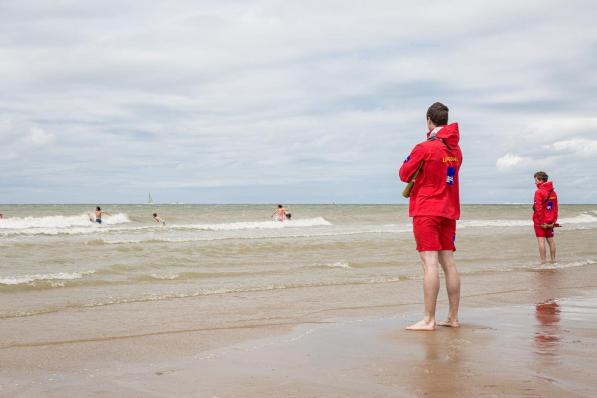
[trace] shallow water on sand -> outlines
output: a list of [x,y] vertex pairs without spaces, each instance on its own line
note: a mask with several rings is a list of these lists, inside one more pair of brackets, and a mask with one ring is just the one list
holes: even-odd
[[[274,206],[262,205],[103,205],[104,210],[110,212],[101,226],[90,221],[94,205],[3,205],[1,210],[6,215],[0,222],[0,292],[3,304],[0,310],[0,318],[14,318],[78,308],[100,307],[122,303],[159,301],[173,298],[274,290],[300,287],[363,284],[380,284],[421,278],[406,206],[396,205],[289,205],[293,221],[280,222],[270,221]],[[503,273],[539,269],[529,206],[515,205],[463,205],[462,220],[458,223],[457,261],[461,273]],[[594,245],[597,228],[597,205],[562,205],[560,211],[561,228],[556,231],[560,258],[553,268],[590,267],[597,263],[597,249]],[[157,211],[166,221],[166,225],[155,223],[151,217]]]

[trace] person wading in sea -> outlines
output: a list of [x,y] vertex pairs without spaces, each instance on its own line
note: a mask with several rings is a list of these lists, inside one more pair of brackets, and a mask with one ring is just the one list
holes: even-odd
[[165,219],[164,221],[157,213],[153,213],[153,217],[154,221],[163,225],[166,225]]
[[276,220],[281,222],[285,220],[287,215],[287,211],[286,210],[282,204],[278,204],[278,206],[277,208],[272,215],[272,217],[276,216],[275,217]]
[[95,222],[98,224],[102,224],[102,217],[105,213],[105,215],[110,215],[108,212],[102,211],[100,206],[97,206],[95,212]]
[[554,227],[559,226],[557,223],[558,213],[558,199],[552,182],[548,180],[548,176],[544,171],[539,171],[534,174],[535,182],[537,189],[534,195],[533,216],[533,221],[535,233],[538,243],[541,264],[546,263],[546,240],[550,250],[550,259],[552,263],[556,263],[556,244],[554,240]]
[[442,326],[459,327],[458,314],[460,295],[460,281],[453,255],[455,250],[456,222],[460,215],[459,192],[459,171],[462,161],[462,154],[459,145],[459,131],[457,123],[448,125],[448,107],[438,102],[430,106],[427,112],[427,140],[416,145],[399,170],[400,180],[409,183],[416,177],[410,193],[409,216],[413,218],[413,229],[417,247],[424,271],[424,316],[422,320],[408,327],[407,330],[434,330],[436,326],[435,314],[439,287],[439,264],[444,271],[449,301],[449,314],[447,320],[438,324]]

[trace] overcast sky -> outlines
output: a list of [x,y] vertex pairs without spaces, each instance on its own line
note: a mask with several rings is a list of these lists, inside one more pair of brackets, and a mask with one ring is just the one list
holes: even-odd
[[439,100],[450,107],[450,120],[459,122],[464,160],[461,172],[461,198],[464,203],[511,203],[532,201],[534,172],[540,169],[552,176],[562,203],[597,203],[597,3],[593,1],[321,1],[53,1],[0,0],[0,203],[136,203],[146,201],[149,191],[157,202],[216,203],[405,203],[400,195],[403,185],[395,174],[410,149],[426,135],[425,111],[430,104]]

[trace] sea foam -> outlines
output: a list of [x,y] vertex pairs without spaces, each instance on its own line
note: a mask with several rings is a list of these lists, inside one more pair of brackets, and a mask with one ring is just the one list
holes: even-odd
[[282,222],[274,221],[258,221],[226,223],[202,224],[194,224],[172,225],[172,228],[189,229],[216,231],[242,230],[251,229],[274,229],[298,227],[323,226],[328,226],[332,224],[322,217],[317,217],[315,218],[290,220]]
[[33,283],[37,281],[59,281],[81,279],[86,275],[94,273],[94,271],[88,271],[86,272],[64,272],[48,274],[23,275],[19,276],[12,276],[0,277],[0,285],[15,285],[28,284]]
[[[458,220],[458,228],[487,227],[518,227],[533,226],[533,221],[529,215],[529,219],[515,219],[507,220],[509,219],[467,220]],[[597,210],[584,212],[574,217],[562,218],[558,219],[558,223],[563,225],[565,227],[572,225],[597,223]]]
[[[0,219],[0,229],[13,229],[17,230],[38,229],[44,228],[49,229],[63,229],[75,227],[88,227],[94,222],[90,219],[93,215],[84,213],[79,215],[65,216],[23,217],[16,217]],[[125,213],[118,213],[111,216],[104,216],[102,220],[104,224],[111,225],[121,224],[131,222]]]

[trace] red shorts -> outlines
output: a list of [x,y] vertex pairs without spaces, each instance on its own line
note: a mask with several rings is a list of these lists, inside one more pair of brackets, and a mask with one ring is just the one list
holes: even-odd
[[544,229],[537,225],[534,225],[535,233],[536,237],[551,238],[554,236],[554,232],[553,228]]
[[438,216],[415,216],[413,219],[413,229],[415,238],[417,245],[417,251],[431,251],[448,250],[455,251],[456,249],[454,244],[456,236],[456,220],[446,218]]

